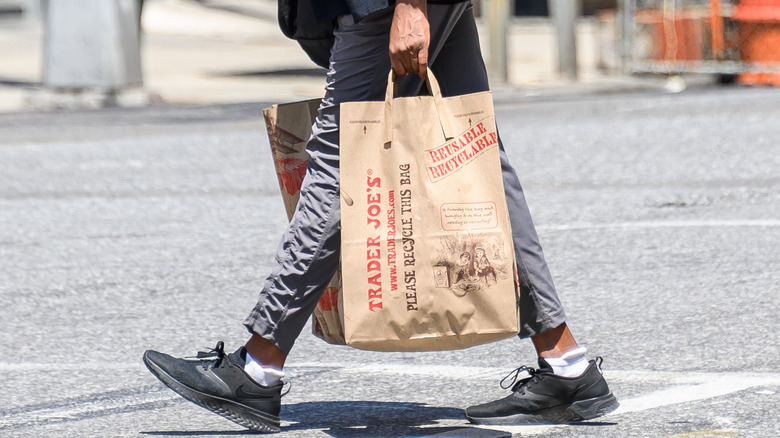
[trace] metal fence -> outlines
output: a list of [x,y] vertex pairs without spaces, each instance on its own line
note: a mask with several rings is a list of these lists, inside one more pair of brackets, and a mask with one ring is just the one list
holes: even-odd
[[633,73],[707,73],[736,74],[740,82],[748,83],[780,85],[780,0],[624,0],[622,21],[624,66]]

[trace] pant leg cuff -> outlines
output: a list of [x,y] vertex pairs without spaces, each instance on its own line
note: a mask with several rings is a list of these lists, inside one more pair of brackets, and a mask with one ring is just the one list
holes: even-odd
[[567,317],[563,309],[561,308],[551,314],[547,314],[542,317],[538,318],[534,321],[527,323],[521,321],[521,329],[518,335],[521,338],[527,338],[538,335],[555,328],[566,322]]

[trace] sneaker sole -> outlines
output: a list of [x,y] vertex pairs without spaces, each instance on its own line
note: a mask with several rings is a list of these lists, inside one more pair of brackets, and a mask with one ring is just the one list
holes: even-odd
[[501,417],[489,417],[485,418],[466,416],[469,421],[475,424],[494,425],[550,424],[561,424],[570,423],[588,420],[603,416],[615,410],[619,405],[617,400],[610,392],[608,395],[590,399],[578,401],[568,405],[563,405],[539,411],[532,414],[518,414]]
[[152,361],[145,354],[143,360],[147,368],[163,383],[172,390],[187,400],[192,402],[246,428],[263,433],[277,433],[281,431],[279,418],[226,399],[204,393],[189,387],[179,382],[169,375]]

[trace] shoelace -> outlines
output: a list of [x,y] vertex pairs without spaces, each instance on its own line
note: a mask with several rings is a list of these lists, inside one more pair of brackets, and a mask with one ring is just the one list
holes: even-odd
[[[514,392],[526,384],[538,378],[541,372],[531,367],[521,366],[511,372],[501,380],[500,385],[503,389],[510,389]],[[527,373],[527,375],[517,380],[523,373]],[[505,383],[508,379],[512,380],[507,384]]]
[[[210,359],[208,360],[201,360],[201,365],[205,371],[211,362],[215,366],[219,366],[225,356],[224,347],[223,341],[218,341],[215,347],[211,348],[205,347],[208,351],[199,351],[196,356],[196,358],[201,359]],[[217,358],[215,360],[211,358]]]

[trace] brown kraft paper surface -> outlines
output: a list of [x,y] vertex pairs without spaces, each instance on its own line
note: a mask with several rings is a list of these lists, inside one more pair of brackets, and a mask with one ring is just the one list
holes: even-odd
[[[392,99],[391,119],[385,120],[386,102],[366,102],[341,104],[342,219],[342,267],[347,274],[343,279],[343,317],[346,342],[354,347],[377,350],[431,350],[461,348],[513,336],[519,329],[513,250],[500,170],[498,142],[490,93],[476,94],[443,99],[453,135],[446,140],[433,98],[428,97]],[[384,123],[392,123],[392,141],[385,143]]]

